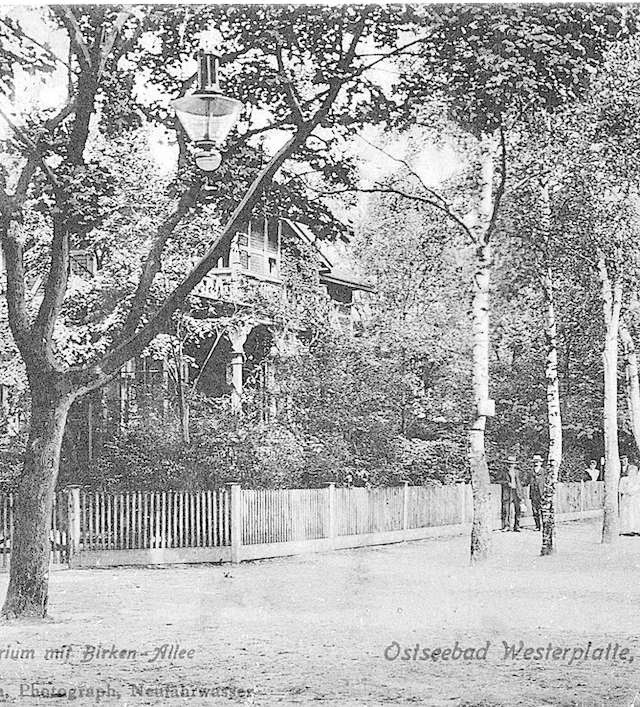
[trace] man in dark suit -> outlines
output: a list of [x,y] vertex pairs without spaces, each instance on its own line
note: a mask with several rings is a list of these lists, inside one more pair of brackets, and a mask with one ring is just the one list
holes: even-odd
[[542,530],[542,502],[544,491],[545,476],[542,457],[536,454],[533,458],[533,469],[529,478],[529,493],[536,530]]
[[503,470],[498,479],[502,489],[502,526],[503,530],[510,530],[511,508],[513,505],[513,532],[520,532],[520,525],[521,505],[525,499],[524,487],[521,476],[517,468],[517,460],[515,456],[509,456],[507,459],[507,468]]

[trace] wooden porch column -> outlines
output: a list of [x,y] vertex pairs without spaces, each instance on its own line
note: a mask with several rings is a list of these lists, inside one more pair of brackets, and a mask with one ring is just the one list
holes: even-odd
[[227,332],[227,336],[230,342],[232,350],[231,363],[231,408],[233,413],[240,414],[242,410],[243,380],[243,365],[245,357],[244,348],[248,335],[253,327],[251,324],[230,328]]

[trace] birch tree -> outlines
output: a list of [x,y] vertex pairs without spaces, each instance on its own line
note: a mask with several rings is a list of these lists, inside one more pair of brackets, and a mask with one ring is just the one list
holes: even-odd
[[625,377],[627,401],[631,428],[636,447],[640,452],[640,384],[637,353],[634,340],[626,321],[623,319],[620,324],[620,338],[622,346],[625,369]]
[[549,441],[542,507],[542,540],[541,555],[553,554],[555,548],[555,523],[554,500],[558,474],[562,459],[562,425],[558,371],[558,343],[555,301],[555,285],[556,281],[549,240],[552,216],[548,182],[544,182],[541,186],[542,228],[547,235],[542,244],[543,258],[541,282],[544,312],[544,330],[546,345],[546,360],[545,371]]
[[597,266],[600,279],[605,337],[603,349],[604,379],[604,406],[605,482],[604,514],[602,534],[602,542],[611,543],[617,538],[619,525],[618,512],[618,489],[620,474],[620,462],[618,444],[617,390],[618,384],[617,370],[618,366],[618,341],[623,293],[622,277],[608,264],[604,252],[599,252]]

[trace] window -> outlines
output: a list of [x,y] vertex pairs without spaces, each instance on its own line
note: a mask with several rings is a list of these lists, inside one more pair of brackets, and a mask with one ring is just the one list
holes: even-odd
[[353,301],[353,290],[347,286],[331,283],[327,283],[327,292],[332,300],[344,304],[351,304]]
[[267,275],[273,277],[279,277],[280,269],[280,220],[255,219],[247,225],[247,232],[238,234],[238,246],[240,254],[240,264],[242,268],[258,275]]
[[73,250],[70,255],[70,270],[72,275],[86,279],[95,276],[96,272],[96,259],[93,252],[85,250]]

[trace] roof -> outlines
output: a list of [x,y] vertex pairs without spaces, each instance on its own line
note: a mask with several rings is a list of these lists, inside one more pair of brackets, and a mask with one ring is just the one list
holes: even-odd
[[287,224],[292,231],[305,242],[314,247],[320,258],[321,263],[320,278],[323,283],[334,283],[356,289],[371,291],[373,290],[371,283],[359,272],[357,267],[347,250],[346,243],[318,239],[312,230],[308,225],[293,221],[285,218],[281,220]]

